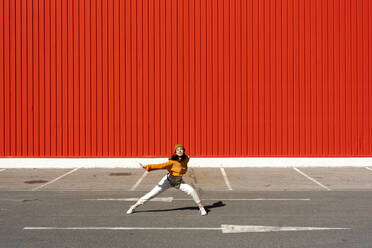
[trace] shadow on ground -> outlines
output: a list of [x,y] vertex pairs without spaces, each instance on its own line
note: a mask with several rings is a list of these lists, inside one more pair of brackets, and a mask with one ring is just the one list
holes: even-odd
[[[199,208],[197,207],[184,207],[182,208],[178,208],[155,210],[136,210],[137,213],[144,212],[165,212],[181,210],[199,210]],[[209,212],[212,210],[209,210],[215,208],[220,207],[224,207],[226,204],[221,201],[219,201],[214,203],[213,204],[204,206],[204,207],[208,213]]]

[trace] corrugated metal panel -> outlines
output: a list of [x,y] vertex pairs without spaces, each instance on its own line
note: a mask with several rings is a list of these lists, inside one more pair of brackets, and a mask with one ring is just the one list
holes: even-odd
[[0,0],[0,157],[112,157],[167,156],[175,143],[184,143],[192,156],[372,156],[371,136],[372,96],[371,78],[372,64],[372,3],[367,0],[315,0],[253,0],[249,1],[235,0],[177,0],[130,0],[126,1],[114,0]]

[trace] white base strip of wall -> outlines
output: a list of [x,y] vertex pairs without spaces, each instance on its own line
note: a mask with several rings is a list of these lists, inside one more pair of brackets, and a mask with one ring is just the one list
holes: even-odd
[[[197,157],[192,157],[189,163],[189,167],[211,168],[218,168],[222,167],[226,168],[237,167],[363,167],[372,166],[372,157],[339,157],[327,158],[289,157],[218,157],[203,158]],[[168,161],[168,158],[0,158],[0,168],[85,168],[141,168],[138,164],[139,162],[145,164],[163,163]]]

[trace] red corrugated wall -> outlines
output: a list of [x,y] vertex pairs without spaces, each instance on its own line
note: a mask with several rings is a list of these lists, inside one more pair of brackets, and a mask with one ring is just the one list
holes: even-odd
[[372,2],[367,0],[127,0],[0,0],[0,157],[151,157],[168,156],[175,143],[183,143],[193,156],[372,156],[372,151]]

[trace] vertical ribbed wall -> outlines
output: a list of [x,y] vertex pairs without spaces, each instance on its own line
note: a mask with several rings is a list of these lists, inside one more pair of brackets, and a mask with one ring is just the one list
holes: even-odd
[[0,157],[107,157],[168,156],[175,143],[183,143],[192,156],[372,156],[372,2],[367,0],[133,0],[0,0]]

